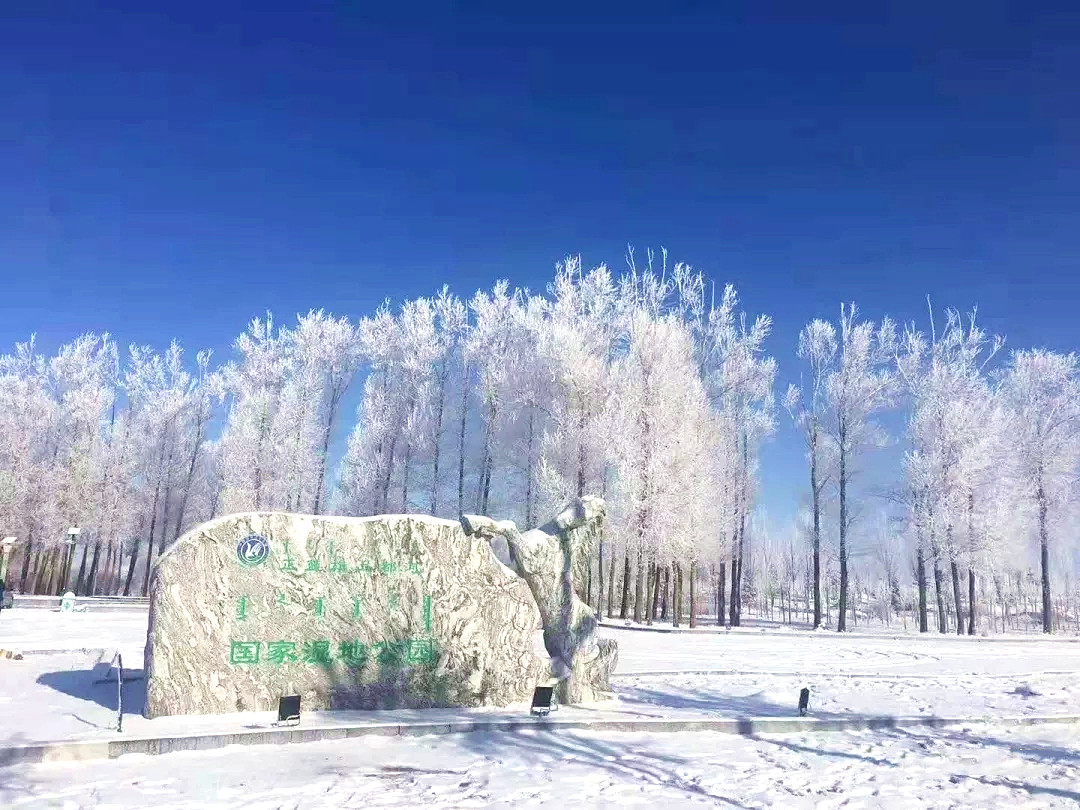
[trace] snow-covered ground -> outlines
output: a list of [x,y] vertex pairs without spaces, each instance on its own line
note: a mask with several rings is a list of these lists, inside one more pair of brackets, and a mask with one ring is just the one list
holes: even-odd
[[[974,724],[968,729],[931,729],[780,735],[748,738],[711,733],[640,734],[563,731],[552,733],[478,733],[422,738],[364,738],[296,746],[235,747],[219,751],[146,758],[133,755],[102,763],[0,767],[0,807],[169,807],[246,808],[539,806],[576,800],[581,805],[848,807],[1072,807],[1080,803],[1080,749],[1075,725],[1052,725],[1027,728]],[[811,712],[818,716],[929,715],[969,718],[1080,714],[1080,643],[1055,638],[853,637],[833,633],[733,632],[678,634],[604,628],[621,645],[614,700],[600,708],[562,711],[637,718],[793,716],[800,687],[812,689]],[[69,653],[0,661],[0,744],[115,735],[115,685],[91,683],[89,657]],[[121,649],[129,666],[139,667],[146,622],[145,612],[62,614],[18,609],[0,616],[0,649]],[[267,719],[238,715],[150,720],[132,715],[125,718],[125,732],[140,736],[262,726]],[[140,712],[144,683],[125,685],[125,705],[130,712]],[[356,722],[355,718],[326,713],[322,722]]]
[[[806,632],[776,630],[706,631],[691,633],[667,633],[606,627],[600,632],[619,640],[618,674],[696,670],[814,674],[898,675],[1007,674],[1080,670],[1080,642],[1074,637],[961,637],[946,635],[861,637],[843,635],[828,631]],[[45,610],[17,609],[0,613],[0,649],[22,650],[104,648],[121,650],[126,662],[139,663],[145,642],[147,613],[139,610],[64,614]]]
[[0,612],[0,649],[16,650],[50,650],[100,648],[122,649],[126,660],[130,653],[141,652],[145,645],[149,611],[134,609],[107,612],[91,611],[80,613],[65,613],[43,609],[16,608]]
[[1053,637],[985,639],[932,634],[919,637],[853,637],[826,631],[800,633],[738,632],[666,633],[604,627],[603,633],[619,640],[618,674],[664,671],[707,670],[711,671],[892,676],[999,675],[1044,672],[1080,671],[1080,642]]
[[1031,729],[977,728],[953,731],[887,731],[742,737],[711,733],[644,734],[567,733],[468,734],[437,738],[373,738],[296,746],[239,748],[151,757],[133,755],[106,762],[0,769],[0,806],[17,810],[41,808],[132,808],[226,810],[365,808],[594,807],[880,808],[1001,808],[1076,807],[1080,800],[1080,759],[1073,728],[1052,726]]

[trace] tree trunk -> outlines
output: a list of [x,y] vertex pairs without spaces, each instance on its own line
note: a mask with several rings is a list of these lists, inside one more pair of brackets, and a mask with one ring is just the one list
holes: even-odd
[[669,591],[671,580],[671,571],[669,566],[665,566],[663,570],[663,577],[661,601],[661,621],[665,621],[668,619],[669,605]]
[[924,551],[920,541],[917,551],[917,580],[919,596],[918,608],[919,622],[919,628],[921,633],[928,633],[927,598],[927,583]]
[[610,561],[608,568],[608,585],[606,610],[608,618],[612,618],[614,611],[614,595],[615,567],[614,561]]
[[595,609],[598,620],[603,616],[604,598],[604,571],[603,538],[602,534],[597,543],[598,549],[598,583]]
[[963,613],[959,572],[957,563],[954,558],[951,562],[951,572],[956,612],[956,631],[958,635],[963,635],[965,631],[965,623]]
[[444,413],[447,376],[447,360],[445,355],[440,365],[438,399],[436,414],[436,421],[434,429],[433,464],[430,506],[430,513],[433,517],[438,515],[438,498],[439,476],[440,455]]
[[466,423],[468,405],[468,388],[471,371],[469,364],[465,364],[462,385],[458,446],[459,455],[458,464],[458,515],[464,514],[465,451]]
[[389,440],[389,448],[385,455],[386,464],[381,491],[381,502],[376,511],[377,514],[387,514],[389,510],[388,502],[390,489],[392,482],[392,476],[397,442],[399,437],[396,432]]
[[1047,521],[1048,505],[1044,489],[1040,478],[1037,488],[1037,496],[1039,515],[1038,521],[1039,525],[1041,572],[1042,615],[1043,633],[1049,633],[1053,632],[1053,626],[1051,608],[1051,595],[1049,574],[1048,532]]
[[976,619],[974,565],[976,546],[974,525],[975,493],[970,490],[968,500],[968,543],[969,547],[968,574],[969,583],[968,626],[967,632],[970,636],[975,634]]
[[968,574],[969,607],[968,624],[968,635],[974,636],[976,633],[976,613],[975,604],[976,588],[975,573],[973,569],[969,567]]
[[635,575],[634,598],[633,620],[636,624],[640,624],[642,620],[642,612],[644,596],[643,591],[644,566],[643,561],[643,553],[639,547],[637,555],[637,561]]
[[725,606],[726,564],[722,561],[719,565],[719,574],[717,579],[718,593],[717,603],[718,607],[717,623],[719,628],[726,625]]
[[741,584],[743,580],[744,558],[741,552],[737,562],[737,582],[739,589],[739,597],[736,602],[737,611],[736,616],[738,622],[741,626],[741,612],[743,604],[743,600],[741,594]]
[[89,573],[87,579],[86,587],[85,591],[87,595],[94,596],[96,591],[96,581],[98,569],[101,542],[100,537],[95,541],[95,546]]
[[[204,424],[203,411],[200,403],[199,419],[196,426],[193,451],[190,459],[181,497],[179,508],[172,535],[174,541],[180,536],[191,490],[194,479],[194,475],[199,453],[204,437]],[[317,514],[319,506],[318,495],[316,495],[315,513]],[[322,470],[320,470],[319,483],[320,489],[322,481]],[[326,451],[324,446],[324,465]]]
[[405,455],[403,462],[402,499],[402,514],[409,514],[408,502],[409,480],[411,468],[412,452],[411,443],[406,443]]
[[[139,537],[135,536],[133,548],[130,556],[128,568],[123,590],[123,595],[127,597],[130,593],[130,588],[135,568],[141,542]],[[152,552],[152,541],[148,552]]]
[[58,555],[58,563],[54,578],[52,585],[57,595],[61,595],[68,590],[69,573],[75,551],[75,546],[68,542],[64,542],[60,548]]
[[[533,496],[534,444],[534,413],[531,407],[529,411],[527,449],[527,461],[525,472],[526,493],[525,498],[525,529],[533,526],[532,505]],[[599,573],[599,579],[602,587],[603,579],[601,562],[601,569]]]
[[60,595],[64,592],[60,589],[64,587],[64,575],[66,570],[67,554],[70,547],[68,543],[64,542],[54,550],[49,566],[48,585],[48,592]]
[[86,569],[87,559],[89,555],[89,544],[84,544],[83,549],[83,553],[78,573],[76,578],[75,591],[75,595],[85,594],[84,585],[86,582]]
[[49,571],[49,564],[51,552],[47,549],[42,549],[33,563],[33,584],[31,593],[36,594],[42,593],[44,586],[50,584],[44,574]]
[[152,560],[153,558],[155,525],[157,517],[157,505],[159,497],[160,480],[157,488],[155,489],[149,533],[147,554],[142,591],[142,595],[145,596],[149,594],[149,584]]
[[[170,450],[169,459],[169,471],[166,478],[162,501],[162,518],[159,535],[158,548],[158,556],[160,557],[164,552],[166,548],[166,536],[168,524],[169,509],[171,500],[171,477],[172,453]],[[299,506],[298,500],[296,505]]]
[[320,456],[313,508],[313,514],[317,515],[321,514],[323,490],[332,425],[335,419],[337,406],[341,395],[334,392],[331,398],[326,421],[323,432],[322,449]]
[[820,515],[820,492],[817,480],[817,427],[815,418],[811,430],[811,479],[813,522],[813,590],[814,612],[813,625],[814,629],[820,627],[822,618],[821,599],[821,538]]
[[682,579],[682,572],[681,565],[677,562],[673,564],[673,627],[679,627],[681,623],[682,613],[682,601],[683,597],[682,588],[683,584]]
[[643,611],[644,615],[644,620],[647,625],[653,624],[652,603],[652,598],[655,563],[651,561],[647,565],[646,570],[644,588],[644,597],[645,603]]
[[579,415],[579,431],[578,454],[577,479],[577,498],[584,498],[586,477],[585,473],[586,461],[586,449],[584,441],[584,436],[587,419],[585,411],[583,409]]
[[663,571],[657,562],[653,567],[653,587],[651,597],[650,625],[657,616],[660,594],[660,584]]
[[493,463],[493,459],[489,448],[484,465],[481,514],[487,514],[489,506],[491,478]]
[[30,569],[30,564],[33,553],[33,530],[31,529],[28,539],[23,558],[19,583],[19,589],[20,593],[26,593],[27,580]]
[[629,591],[631,571],[631,566],[629,556],[629,552],[624,554],[624,565],[622,585],[622,596],[620,608],[620,619],[625,620],[629,612]]
[[846,496],[847,484],[846,465],[847,461],[846,426],[841,419],[839,434],[839,548],[840,584],[837,631],[843,633],[846,629],[846,612],[848,596],[847,524],[847,507]]
[[934,558],[933,565],[936,605],[937,605],[939,633],[947,633],[947,619],[946,615],[942,579],[943,578],[940,563],[938,550],[935,547],[932,551]]
[[121,585],[123,581],[123,545],[121,541],[115,541],[116,545],[115,558],[115,571],[112,573],[114,585],[112,592],[114,594],[119,594],[123,591]]
[[691,629],[697,627],[695,602],[695,595],[696,563],[691,560],[689,572],[689,625]]
[[739,626],[738,601],[738,575],[737,540],[737,532],[733,539],[733,547],[730,576],[731,580],[729,613],[730,615],[730,624],[733,628]]

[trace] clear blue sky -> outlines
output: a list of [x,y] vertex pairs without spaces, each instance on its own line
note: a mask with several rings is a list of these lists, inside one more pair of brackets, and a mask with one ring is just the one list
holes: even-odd
[[[1018,344],[1077,349],[1080,240],[1080,15],[1074,2],[797,3],[541,4],[533,14],[513,4],[255,3],[60,3],[11,1],[0,12],[0,256],[0,347],[37,332],[45,349],[86,330],[110,330],[119,340],[213,348],[220,359],[249,318],[270,308],[282,322],[314,306],[359,317],[382,301],[429,293],[446,281],[464,295],[501,277],[535,288],[544,285],[556,260],[571,252],[620,267],[626,243],[658,247],[739,289],[749,310],[769,312],[777,322],[771,349],[781,362],[781,388],[798,373],[793,354],[797,330],[812,316],[835,316],[840,301],[855,299],[869,317],[923,318],[927,293],[940,305],[979,306],[985,323]],[[800,448],[785,430],[766,452],[766,504],[776,516],[788,516],[802,487]]]

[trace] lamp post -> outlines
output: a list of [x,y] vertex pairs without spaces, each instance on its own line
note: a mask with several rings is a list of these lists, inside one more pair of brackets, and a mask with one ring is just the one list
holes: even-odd
[[68,547],[66,563],[63,569],[64,575],[59,585],[59,591],[58,595],[63,595],[67,587],[70,576],[75,550],[77,538],[82,529],[76,526],[72,526],[68,531]]
[[9,536],[0,541],[0,546],[2,546],[2,558],[0,558],[0,583],[6,584],[6,580],[11,556],[16,540],[15,536]]

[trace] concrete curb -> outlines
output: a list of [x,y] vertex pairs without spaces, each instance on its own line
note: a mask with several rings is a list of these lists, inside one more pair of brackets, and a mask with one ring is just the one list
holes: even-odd
[[560,731],[573,730],[643,733],[703,731],[751,736],[765,734],[983,725],[1026,726],[1063,723],[1080,724],[1080,715],[950,718],[929,716],[898,717],[890,716],[859,717],[663,718],[641,719],[571,719],[543,718],[454,720],[441,722],[375,723],[307,728],[292,727],[168,736],[47,742],[26,745],[0,747],[0,767],[21,763],[48,763],[110,759],[133,753],[152,756],[183,751],[213,750],[232,745],[290,744],[373,736],[417,736],[480,732]]
[[726,636],[757,636],[805,638],[820,636],[849,639],[890,640],[950,640],[968,643],[1052,643],[1080,643],[1080,637],[1040,633],[1027,636],[975,636],[933,633],[867,633],[847,631],[842,633],[824,628],[817,630],[801,630],[752,627],[718,628],[712,625],[693,628],[685,627],[634,625],[605,619],[597,623],[600,627],[610,629],[643,632],[678,634]]

